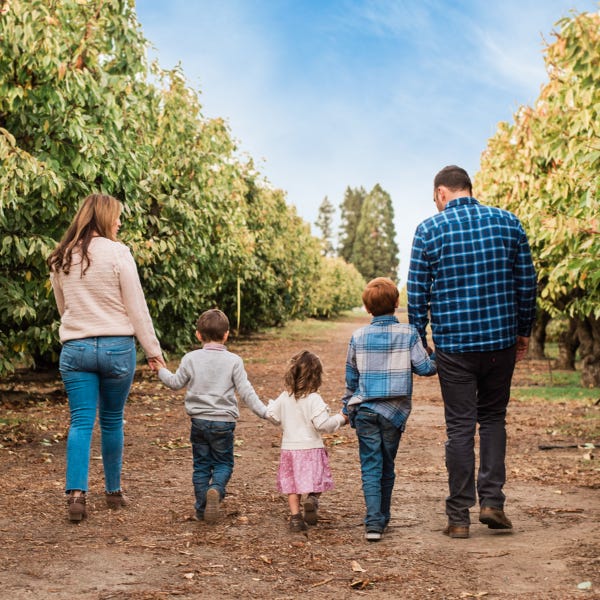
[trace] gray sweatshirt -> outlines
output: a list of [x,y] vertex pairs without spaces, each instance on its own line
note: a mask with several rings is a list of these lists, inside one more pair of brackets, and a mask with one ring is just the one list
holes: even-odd
[[262,418],[266,417],[267,407],[262,403],[249,381],[241,357],[228,351],[224,345],[210,342],[202,348],[185,354],[175,374],[162,367],[158,373],[160,380],[168,387],[176,390],[187,386],[185,398],[185,408],[190,417],[216,421],[235,422],[239,417],[238,403],[235,391],[254,413]]

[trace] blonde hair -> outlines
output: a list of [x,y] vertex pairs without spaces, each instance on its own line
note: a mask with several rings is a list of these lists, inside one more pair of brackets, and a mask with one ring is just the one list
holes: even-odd
[[284,379],[287,391],[297,399],[304,397],[318,390],[322,382],[323,367],[319,357],[311,352],[305,350],[298,353],[291,358]]
[[78,245],[81,253],[81,275],[83,276],[90,264],[88,249],[91,239],[95,236],[101,236],[116,241],[114,234],[114,224],[121,214],[123,206],[121,202],[110,195],[98,194],[91,194],[84,199],[70,225],[55,249],[46,261],[52,271],[61,271],[68,275],[71,269],[73,258],[73,251]]

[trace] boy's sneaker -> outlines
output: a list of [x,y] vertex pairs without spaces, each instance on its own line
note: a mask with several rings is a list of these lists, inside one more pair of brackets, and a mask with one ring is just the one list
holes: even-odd
[[295,532],[299,532],[307,530],[307,526],[304,520],[300,514],[295,514],[290,517],[289,525],[290,531]]
[[304,521],[309,525],[316,525],[318,521],[318,498],[310,493],[306,499],[303,506],[304,510]]
[[214,488],[209,488],[206,494],[206,504],[204,514],[204,518],[205,522],[210,523],[215,523],[218,517],[219,512],[220,496],[218,489]]
[[380,541],[383,537],[383,533],[379,531],[367,531],[365,534],[365,540],[369,541],[370,542]]

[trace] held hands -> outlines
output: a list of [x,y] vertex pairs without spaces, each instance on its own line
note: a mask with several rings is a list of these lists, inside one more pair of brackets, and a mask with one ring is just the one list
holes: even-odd
[[149,366],[152,371],[157,372],[162,367],[166,367],[166,364],[162,355],[162,354],[157,356],[148,358],[148,362]]

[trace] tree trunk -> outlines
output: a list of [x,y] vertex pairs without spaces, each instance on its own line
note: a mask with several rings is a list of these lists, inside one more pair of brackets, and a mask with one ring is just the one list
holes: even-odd
[[555,366],[556,369],[571,370],[575,370],[575,355],[580,342],[577,333],[577,320],[570,318],[567,329],[559,334],[558,345],[558,357]]
[[586,387],[600,387],[600,320],[592,316],[577,320],[577,333],[580,343],[580,353],[582,360],[582,384]]
[[535,322],[533,328],[530,340],[529,351],[529,357],[535,359],[545,359],[546,328],[550,320],[550,316],[547,312],[542,310],[538,314]]

